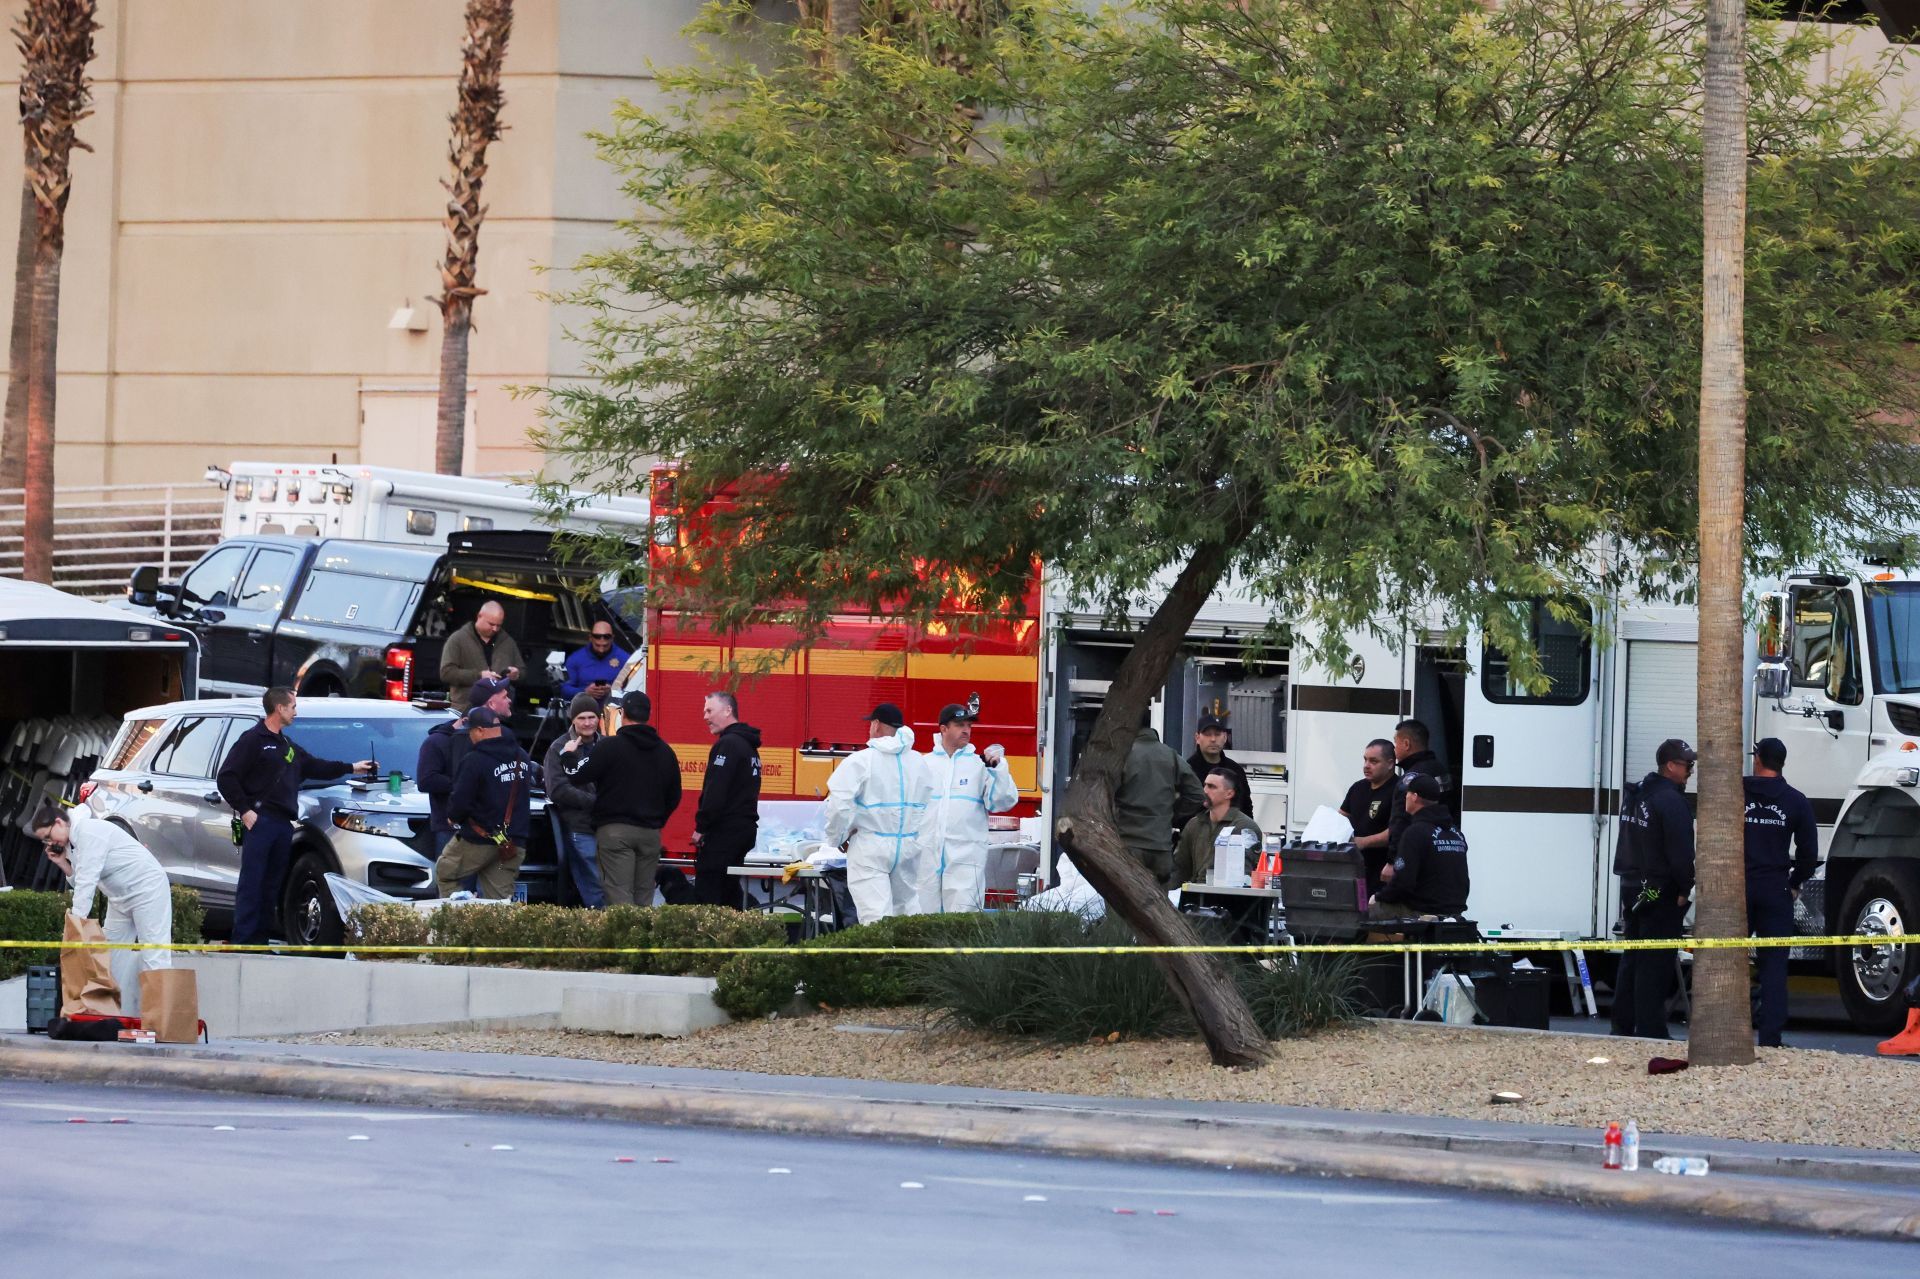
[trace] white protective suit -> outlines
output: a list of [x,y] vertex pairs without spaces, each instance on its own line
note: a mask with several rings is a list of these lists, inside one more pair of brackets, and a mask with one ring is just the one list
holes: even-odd
[[1003,752],[997,765],[989,767],[970,743],[949,756],[939,739],[925,759],[930,782],[929,807],[921,830],[919,899],[922,912],[976,912],[983,909],[988,841],[988,814],[1008,811],[1017,804],[1020,795]]
[[860,924],[872,923],[889,916],[915,913],[918,894],[917,840],[927,806],[928,778],[924,760],[910,749],[915,735],[904,725],[893,736],[878,738],[840,763],[830,778],[824,813],[824,842],[830,848],[847,841],[848,885]]
[[[171,943],[171,898],[168,880],[158,860],[122,827],[95,815],[83,806],[67,810],[73,892],[72,913],[84,917],[91,909],[96,888],[108,899],[103,931],[108,941]],[[171,952],[164,950],[115,950],[108,953],[114,981],[120,986],[122,1010],[131,1016],[139,1013],[139,971],[171,968]]]

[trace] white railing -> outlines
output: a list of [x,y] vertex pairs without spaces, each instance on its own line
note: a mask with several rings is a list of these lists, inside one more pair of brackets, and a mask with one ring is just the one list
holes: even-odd
[[[123,598],[130,573],[142,563],[160,565],[163,580],[174,580],[220,538],[224,494],[205,483],[173,485],[60,486],[55,489],[53,585],[78,595],[101,599]],[[0,490],[0,577],[22,577],[24,498],[22,489]]]

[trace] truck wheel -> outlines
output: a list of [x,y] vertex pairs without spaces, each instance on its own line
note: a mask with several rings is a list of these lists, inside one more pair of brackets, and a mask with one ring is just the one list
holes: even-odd
[[1889,936],[1889,944],[1835,949],[1836,976],[1844,1004],[1853,1026],[1872,1034],[1891,1034],[1905,1025],[1907,1009],[1902,989],[1920,970],[1920,937],[1913,943],[1893,943],[1892,935],[1920,932],[1920,864],[1884,859],[1868,865],[1852,879],[1839,915],[1829,917],[1836,933]]
[[298,690],[299,696],[306,698],[336,698],[344,696],[344,690],[338,682],[330,678],[322,677],[309,682]]
[[329,868],[326,860],[316,853],[308,852],[298,857],[290,873],[283,908],[284,935],[289,944],[326,946],[340,943],[344,938],[344,926],[337,912],[324,878]]

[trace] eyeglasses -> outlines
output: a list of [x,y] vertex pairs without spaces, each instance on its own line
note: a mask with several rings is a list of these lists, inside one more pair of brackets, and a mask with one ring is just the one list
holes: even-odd
[[589,635],[592,640],[599,641],[603,640],[610,641],[614,638],[611,632],[593,632]]

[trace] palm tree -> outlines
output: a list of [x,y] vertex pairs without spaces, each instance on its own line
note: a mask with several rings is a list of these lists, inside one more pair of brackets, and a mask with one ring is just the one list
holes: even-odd
[[[1699,613],[1698,692],[1699,769],[1696,936],[1745,937],[1743,757],[1743,529],[1745,472],[1744,251],[1747,181],[1747,89],[1744,72],[1746,0],[1708,0],[1703,143],[1703,335],[1699,438]],[[1688,1058],[1699,1065],[1741,1065],[1753,1062],[1747,959],[1743,950],[1712,949],[1696,952]]]
[[504,131],[499,118],[505,100],[500,77],[512,24],[513,0],[468,0],[456,109],[449,118],[453,129],[448,153],[453,169],[452,181],[443,184],[449,194],[445,220],[448,242],[441,269],[442,293],[433,300],[441,307],[443,328],[435,455],[437,472],[458,475],[462,469],[467,391],[468,346],[474,299],[486,291],[476,286],[479,229],[486,211],[480,202],[488,146]]
[[28,290],[29,316],[26,368],[24,575],[30,581],[52,582],[53,494],[57,332],[65,212],[71,183],[70,157],[74,146],[87,147],[75,137],[78,123],[92,113],[90,86],[86,73],[93,54],[96,0],[30,0],[14,32],[24,59],[19,90],[27,179],[33,189],[35,234],[30,277],[15,284]]
[[32,268],[36,240],[33,186],[23,171],[16,251],[15,291],[10,341],[9,377],[4,408],[4,429],[0,433],[0,490],[20,489],[24,483],[28,344],[31,333],[30,289],[26,287]]

